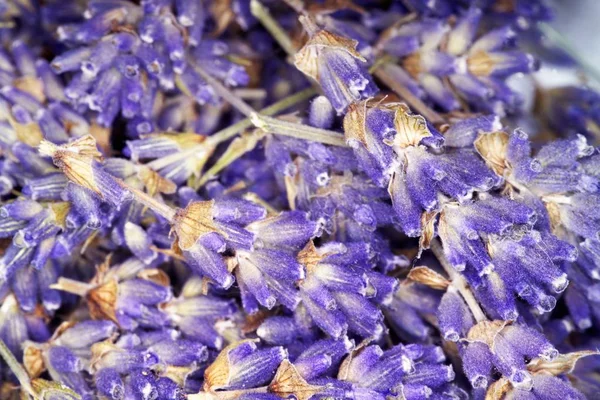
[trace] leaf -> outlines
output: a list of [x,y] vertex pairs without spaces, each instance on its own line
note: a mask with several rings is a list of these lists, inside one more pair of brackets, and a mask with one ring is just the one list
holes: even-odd
[[244,134],[234,139],[225,151],[202,177],[199,182],[203,184],[204,183],[215,176],[221,171],[248,152],[254,149],[261,139],[262,140],[266,134],[263,130],[255,130],[249,134]]

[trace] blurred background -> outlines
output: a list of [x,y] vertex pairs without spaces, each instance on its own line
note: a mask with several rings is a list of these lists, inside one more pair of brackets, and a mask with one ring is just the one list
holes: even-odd
[[[576,57],[589,79],[588,85],[600,88],[600,0],[548,0],[548,4],[555,9],[555,19],[549,23],[549,27],[558,37],[552,37],[552,31],[547,32],[549,39],[556,43],[563,41],[561,44],[570,55]],[[552,86],[579,82],[581,77],[570,68],[563,69],[558,66],[546,67],[542,68],[538,75],[543,84]]]
[[576,52],[582,57],[586,59],[588,64],[596,68],[596,71],[600,70],[600,0],[554,0],[549,3],[554,6],[556,10],[555,20],[551,25],[566,38]]

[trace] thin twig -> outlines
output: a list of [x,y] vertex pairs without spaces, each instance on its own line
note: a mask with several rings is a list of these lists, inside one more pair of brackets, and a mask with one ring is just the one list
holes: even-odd
[[195,64],[193,67],[196,72],[216,91],[218,95],[228,102],[240,112],[248,117],[257,112],[254,109],[240,98],[232,93],[233,92],[229,89],[219,81],[213,77],[201,67]]
[[85,297],[93,288],[94,290],[94,285],[64,277],[60,277],[56,283],[49,286],[52,289],[64,291],[70,293],[77,295],[81,297]]
[[253,122],[256,127],[270,133],[302,139],[315,141],[336,146],[347,147],[344,135],[337,132],[327,130],[290,122],[271,117],[256,114],[253,118]]
[[[245,138],[239,138],[233,141],[221,158],[198,179],[192,181],[191,186],[197,190],[207,182],[213,178],[222,170],[251,150],[254,149],[258,141],[264,137],[264,133],[271,133],[303,139],[339,146],[346,146],[343,135],[334,132],[299,124],[282,121],[265,115],[262,113],[255,115],[253,120],[254,124],[258,129]],[[288,108],[288,101],[296,102],[295,97],[302,98],[306,95],[301,92],[289,98],[266,109],[264,113],[275,114],[279,108]],[[310,93],[315,93],[308,88],[305,92]]]
[[220,82],[212,77],[200,67],[196,65],[195,69],[216,91],[222,97],[242,113],[247,116],[255,127],[269,133],[282,135],[339,146],[346,146],[345,140],[343,135],[337,132],[316,128],[306,125],[279,120],[275,118],[261,115],[241,99],[233,94],[231,91]]
[[[272,116],[289,108],[297,104],[307,100],[314,96],[318,92],[313,88],[308,88],[285,98],[259,111],[260,115]],[[240,132],[254,125],[249,117],[218,132],[211,136],[213,144],[218,144],[226,141],[237,135]]]
[[290,56],[296,53],[296,49],[290,37],[276,20],[271,15],[268,9],[258,0],[251,0],[250,5],[250,10],[253,16],[259,20],[263,26],[286,52]]
[[487,318],[473,294],[463,276],[456,271],[449,263],[444,254],[442,246],[438,239],[434,239],[431,243],[431,249],[434,254],[448,275],[452,282],[451,285],[456,288],[463,298],[477,322],[488,320]]
[[16,377],[20,384],[23,389],[29,393],[32,397],[37,398],[37,395],[32,387],[30,379],[28,374],[24,368],[17,360],[12,353],[8,348],[2,339],[0,339],[0,357],[3,358],[10,369]]
[[119,184],[134,195],[135,199],[140,203],[149,208],[166,219],[172,223],[174,220],[176,214],[176,210],[165,204],[157,200],[151,196],[144,192],[129,185],[122,181],[120,181]]
[[243,88],[235,89],[233,92],[235,95],[243,99],[252,100],[264,100],[267,96],[267,91],[263,89]]
[[[253,126],[252,122],[248,117],[217,132],[210,136],[203,142],[188,148],[179,152],[176,152],[154,160],[146,164],[147,168],[157,171],[169,165],[193,156],[200,152],[214,147],[234,137],[243,131]],[[277,114],[297,104],[307,100],[314,96],[318,92],[313,88],[308,88],[285,98],[261,110],[259,114],[270,116]]]
[[[391,75],[391,63],[386,55],[375,61],[369,71],[377,77],[413,108],[417,112],[421,114],[433,124],[440,124],[445,122],[444,118],[425,104],[423,101],[414,95]],[[278,24],[268,12],[259,14],[261,18],[257,17],[266,29],[271,33],[273,37],[286,51],[291,57],[296,53],[296,49],[289,46],[291,40],[285,31],[279,30],[273,33],[268,27]],[[256,3],[255,7],[265,7],[257,0],[252,0],[252,4]],[[300,20],[307,20],[306,15],[301,15]]]

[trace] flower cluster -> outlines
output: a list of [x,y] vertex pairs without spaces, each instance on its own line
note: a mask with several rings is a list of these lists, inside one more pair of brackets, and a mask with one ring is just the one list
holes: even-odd
[[51,63],[53,70],[58,74],[73,73],[72,77],[64,92],[67,99],[78,108],[86,109],[94,113],[100,126],[110,126],[118,114],[132,121],[134,134],[143,134],[153,132],[155,128],[155,103],[165,101],[162,95],[176,96],[178,91],[192,97],[200,104],[217,102],[218,98],[197,70],[198,65],[217,78],[233,86],[245,86],[250,79],[243,66],[226,59],[230,49],[226,41],[206,38],[205,27],[208,18],[205,5],[198,1],[148,2],[139,5],[129,1],[115,2],[90,2],[85,12],[85,19],[58,26],[55,32],[61,42],[68,46],[67,50],[56,56]]
[[457,110],[462,107],[461,101],[467,103],[469,107],[478,111],[494,112],[500,115],[519,107],[519,98],[505,83],[506,78],[516,73],[534,71],[537,67],[537,63],[533,56],[518,50],[512,46],[515,36],[513,28],[509,25],[493,29],[480,36],[477,34],[483,11],[477,8],[471,8],[460,13],[452,25],[442,19],[417,19],[394,25],[385,32],[377,46],[380,50],[399,58],[399,64],[388,66],[394,79],[399,80],[416,96],[428,99],[445,111]]
[[195,400],[524,399],[593,399],[600,389],[596,331],[600,325],[600,205],[600,156],[593,144],[598,132],[598,94],[587,88],[565,88],[546,93],[528,116],[543,132],[509,128],[523,110],[510,77],[534,72],[545,55],[526,52],[523,42],[539,34],[532,22],[549,18],[552,12],[540,1],[402,0],[389,2],[218,0],[87,0],[70,2],[0,1],[0,398]]

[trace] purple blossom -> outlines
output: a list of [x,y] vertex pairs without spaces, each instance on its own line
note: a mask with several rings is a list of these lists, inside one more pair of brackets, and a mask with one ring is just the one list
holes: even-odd
[[513,40],[516,34],[510,25],[487,30],[482,34],[478,34],[478,28],[484,12],[476,7],[457,13],[458,18],[455,24],[451,25],[440,19],[421,18],[401,24],[394,25],[385,32],[378,46],[381,50],[400,58],[400,64],[403,71],[398,70],[395,74],[414,95],[427,98],[446,112],[460,108],[459,100],[466,101],[481,111],[492,112],[502,115],[507,111],[513,111],[518,107],[520,99],[506,84],[505,79],[511,75],[521,72],[529,72],[538,68],[538,64],[532,55],[514,49]]
[[600,158],[594,144],[597,99],[591,89],[569,87],[540,93],[533,108],[523,108],[512,76],[532,73],[555,45],[533,22],[550,18],[551,10],[540,1],[479,1],[295,2],[168,0],[94,0],[61,4],[55,0],[0,2],[0,377],[3,393],[16,389],[26,397],[201,400],[436,399],[499,398],[508,399],[593,398],[598,391],[599,341],[594,335],[600,321],[600,218]]
[[[198,2],[178,2],[174,7],[168,3],[151,3],[140,5],[127,1],[119,3],[91,4],[87,8],[88,18],[81,22],[62,25],[56,30],[61,41],[72,47],[55,58],[50,65],[59,73],[75,72],[74,76],[65,90],[66,97],[74,104],[95,112],[99,123],[104,126],[109,126],[119,113],[126,118],[140,118],[136,123],[138,129],[144,129],[142,125],[152,124],[153,105],[159,92],[170,92],[177,88],[201,104],[216,101],[215,93],[197,73],[193,67],[201,60],[204,68],[216,77],[233,86],[248,84],[248,76],[243,67],[223,57],[229,50],[224,41],[205,39],[204,34],[206,15],[205,7]],[[123,30],[114,29],[118,24]]]
[[[370,97],[376,94],[378,90],[366,69],[366,60],[356,49],[358,42],[337,35],[326,30],[320,30],[316,27],[310,27],[311,38],[295,56],[295,64],[298,69],[311,78],[318,82],[334,108],[339,114],[344,112],[351,103]],[[305,21],[309,26],[313,22]]]

